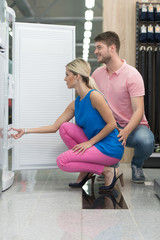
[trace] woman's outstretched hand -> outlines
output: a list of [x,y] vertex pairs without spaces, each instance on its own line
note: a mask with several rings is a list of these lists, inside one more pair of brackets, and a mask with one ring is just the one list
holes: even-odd
[[73,152],[77,152],[75,153],[78,154],[81,152],[82,155],[86,150],[87,149],[93,146],[92,145],[88,140],[87,142],[85,142],[75,145],[72,149]]
[[17,132],[16,134],[11,134],[11,137],[15,138],[13,139],[18,139],[24,135],[25,133],[25,129],[22,128],[22,129],[11,128],[11,130],[13,130]]

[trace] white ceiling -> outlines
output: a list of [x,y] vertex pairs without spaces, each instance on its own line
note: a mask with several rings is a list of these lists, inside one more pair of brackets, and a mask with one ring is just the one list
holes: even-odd
[[[13,8],[16,14],[16,22],[33,22],[51,24],[69,25],[76,26],[76,57],[82,57],[83,43],[84,33],[85,11],[87,10],[85,7],[85,0],[6,0],[9,7]],[[103,0],[95,0],[95,6],[92,10],[94,11],[93,27],[92,32],[90,48],[89,57],[88,61],[89,61],[92,67],[92,72],[99,65],[94,54],[94,39],[98,34],[102,32],[102,4]]]

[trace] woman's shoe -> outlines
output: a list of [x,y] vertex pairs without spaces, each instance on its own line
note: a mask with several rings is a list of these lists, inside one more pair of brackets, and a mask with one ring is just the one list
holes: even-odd
[[93,188],[95,177],[95,175],[89,176],[90,173],[88,173],[83,179],[81,182],[77,183],[69,183],[69,186],[73,188],[81,188],[90,178],[92,181],[92,188]]
[[123,187],[124,185],[123,177],[123,173],[122,173],[118,176],[116,178],[116,172],[114,167],[114,176],[111,184],[107,186],[103,186],[99,187],[100,192],[102,192],[111,191],[114,187],[116,183],[117,180],[120,179],[121,186]]

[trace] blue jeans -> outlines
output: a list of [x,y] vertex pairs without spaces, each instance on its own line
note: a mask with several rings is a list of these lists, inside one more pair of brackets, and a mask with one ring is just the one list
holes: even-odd
[[[139,168],[141,168],[142,167],[145,160],[147,160],[152,153],[154,149],[155,143],[154,136],[151,130],[146,127],[147,126],[142,125],[138,125],[131,133],[128,137],[127,139],[126,146],[132,148],[134,148],[134,155],[132,160],[131,165],[135,165]],[[122,129],[124,129],[118,124],[117,122],[117,126]]]

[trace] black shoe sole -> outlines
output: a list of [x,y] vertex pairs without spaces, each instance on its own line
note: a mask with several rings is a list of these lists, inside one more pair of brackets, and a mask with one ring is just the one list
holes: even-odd
[[134,183],[141,184],[145,182],[144,180],[139,181],[133,180],[131,181]]
[[104,183],[105,179],[106,178],[98,178],[97,176],[97,181],[103,181]]

